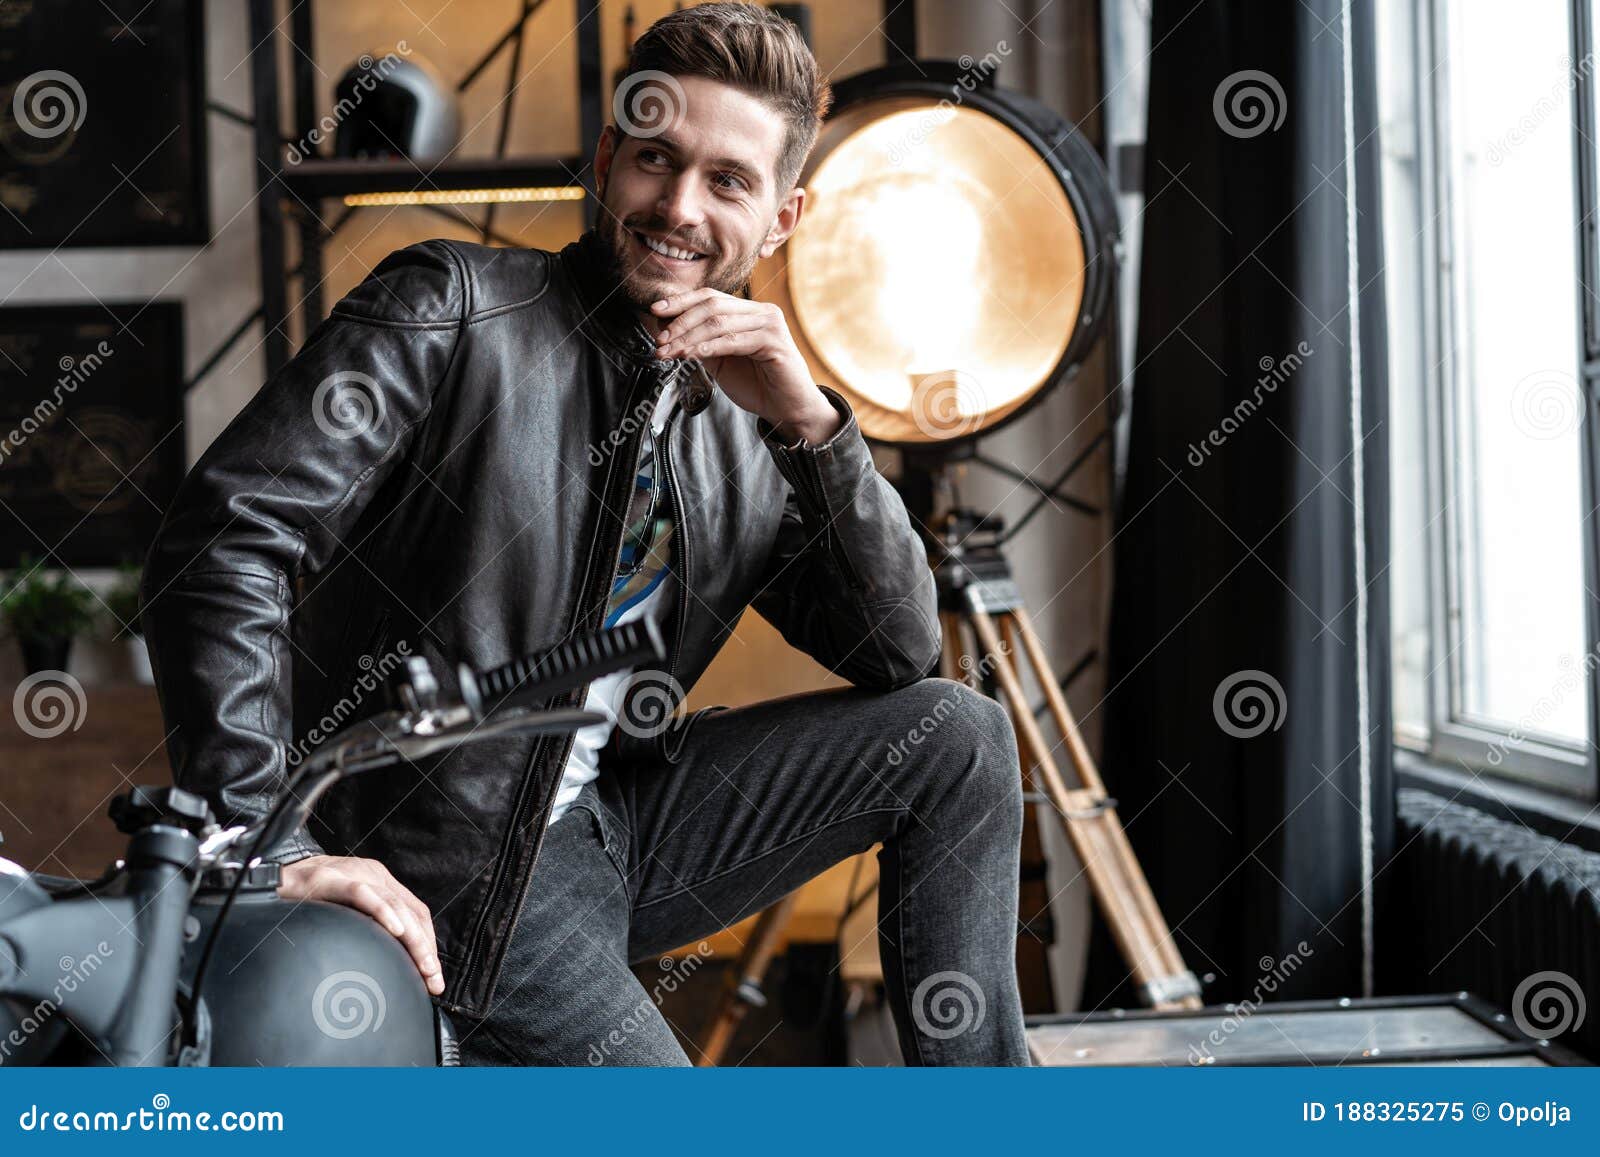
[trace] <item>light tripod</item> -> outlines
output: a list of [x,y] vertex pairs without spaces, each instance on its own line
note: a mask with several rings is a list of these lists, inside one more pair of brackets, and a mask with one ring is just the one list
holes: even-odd
[[[929,528],[943,640],[941,674],[987,691],[1009,709],[1026,783],[1058,815],[1144,1002],[1158,1011],[1200,1008],[1200,982],[1185,965],[1140,866],[1031,621],[1003,548],[1005,537],[1000,521],[960,507],[950,507],[922,525]],[[735,967],[729,974],[700,1047],[700,1066],[719,1063],[748,1009],[768,1003],[760,984],[791,914],[797,893],[792,893],[761,913]],[[904,491],[914,516],[931,508],[934,491],[945,492],[943,464],[934,470],[913,470]],[[1049,744],[1027,699],[1019,658],[1031,667],[1062,740]],[[1070,787],[1053,753],[1064,745],[1077,784]]]

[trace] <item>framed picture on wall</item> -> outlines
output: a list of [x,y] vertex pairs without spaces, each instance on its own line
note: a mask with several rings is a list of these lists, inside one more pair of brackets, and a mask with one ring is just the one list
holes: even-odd
[[0,308],[0,567],[13,567],[24,554],[73,566],[96,567],[142,561],[184,471],[182,305],[171,300],[114,304],[58,305]]
[[204,244],[210,234],[205,155],[206,127],[202,0],[7,0],[0,4],[0,249]]

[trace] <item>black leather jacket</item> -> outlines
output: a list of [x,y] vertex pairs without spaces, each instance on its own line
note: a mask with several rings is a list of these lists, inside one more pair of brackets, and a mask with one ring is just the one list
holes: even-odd
[[[601,624],[642,428],[672,362],[662,362],[603,262],[592,230],[556,253],[431,240],[394,252],[341,301],[202,456],[182,485],[147,560],[144,614],[177,784],[206,796],[225,823],[250,822],[270,809],[292,763],[339,725],[378,709],[375,675],[394,669],[400,648],[442,664],[493,665]],[[895,490],[877,473],[846,400],[825,389],[846,424],[822,446],[781,446],[770,427],[717,393],[699,415],[675,410],[659,453],[676,492],[678,604],[666,626],[669,673],[687,690],[700,676],[750,604],[796,645],[856,685],[889,690],[928,675],[937,663],[939,635],[933,584],[922,545]],[[416,764],[345,781],[323,798],[311,825],[273,853],[282,862],[324,851],[377,858],[432,909],[447,986],[442,1005],[475,1016],[487,1010],[555,796],[572,737],[500,737]],[[328,409],[353,384],[377,399],[367,418]],[[656,736],[654,754],[669,766],[693,716]],[[582,703],[582,689],[558,701]]]

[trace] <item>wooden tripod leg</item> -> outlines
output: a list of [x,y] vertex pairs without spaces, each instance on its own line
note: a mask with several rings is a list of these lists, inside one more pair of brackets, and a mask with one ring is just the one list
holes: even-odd
[[718,1065],[731,1044],[738,1027],[750,1007],[764,1005],[766,1000],[760,986],[798,899],[798,890],[790,893],[761,913],[735,968],[729,972],[695,1064],[700,1068]]
[[[1064,740],[1080,784],[1102,795],[1106,794],[1102,779],[1061,690],[1054,678],[1048,676],[1050,668],[1044,649],[1025,608],[1017,605],[1009,615],[1043,687],[1050,709]],[[1107,822],[1106,843],[1129,881],[1132,894],[1144,914],[1145,922],[1156,939],[1163,966],[1168,976],[1184,973],[1186,968],[1114,808],[1103,813]],[[1195,997],[1182,1007],[1199,1007],[1199,999]]]
[[1104,785],[1058,684],[1050,673],[1051,667],[1025,609],[1018,605],[1006,615],[1022,640],[1023,648],[1037,675],[1053,717],[1062,735],[1081,785],[1104,795]]
[[[1114,812],[1107,807],[1103,788],[1068,789],[1027,702],[1019,676],[989,614],[975,607],[968,613],[987,660],[992,656],[993,673],[1009,706],[1021,747],[1031,750],[1042,787],[1058,811],[1115,938],[1142,992],[1157,989],[1186,971],[1170,967],[1171,939],[1152,897],[1148,898],[1148,884],[1135,862],[1130,866],[1122,853],[1126,845],[1110,834],[1121,829]],[[1061,694],[1047,668],[1035,663],[1036,678],[1050,693]],[[1034,660],[1025,625],[1019,622],[1029,659]],[[1156,1007],[1175,1007],[1175,1001],[1152,1000]],[[1091,783],[1100,783],[1091,763]],[[1147,916],[1153,910],[1159,918],[1153,925]]]
[[962,640],[959,617],[952,612],[942,611],[939,616],[943,643],[940,658],[940,672],[942,677],[957,681],[962,678],[963,667],[962,660],[965,655],[964,644]]

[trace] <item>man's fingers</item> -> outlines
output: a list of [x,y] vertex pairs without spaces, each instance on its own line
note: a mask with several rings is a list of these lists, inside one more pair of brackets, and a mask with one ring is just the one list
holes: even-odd
[[683,351],[679,356],[691,356],[703,360],[720,357],[738,356],[745,357],[752,356],[764,348],[766,339],[762,331],[753,329],[745,331],[733,333],[699,342],[694,348]]
[[400,941],[412,958],[430,991],[437,994],[443,990],[442,975],[433,941],[431,922],[420,919],[398,894],[367,882],[360,882],[354,887],[360,902],[353,905],[371,913]]
[[340,901],[372,917],[398,939],[403,939],[407,930],[407,925],[400,912],[378,888],[368,882],[347,877],[340,881],[326,894],[327,898]]
[[401,910],[406,926],[402,941],[417,963],[419,970],[426,978],[438,972],[439,968],[433,945],[431,928],[397,898],[390,902]]
[[436,990],[434,980],[441,977],[431,916],[425,905],[393,877],[392,873],[381,862],[373,861],[373,870],[378,878],[377,889],[406,924],[400,938],[413,957],[430,990],[442,991],[442,982]]
[[415,923],[424,956],[418,959],[426,978],[440,973],[440,969],[437,954],[436,937],[430,912],[427,906],[404,886],[396,882],[393,886],[392,892],[405,906]]
[[668,356],[684,357],[691,356],[703,359],[720,352],[710,348],[710,344],[724,338],[754,335],[755,339],[741,344],[741,352],[752,353],[759,351],[767,342],[767,330],[763,319],[758,317],[725,317],[712,318],[682,335],[677,335],[661,350]]
[[694,304],[713,295],[728,296],[710,287],[703,286],[660,299],[658,303],[652,303],[651,310],[654,315],[664,318],[672,317]]
[[705,300],[686,308],[668,320],[663,319],[663,330],[674,340],[714,319],[720,319],[739,328],[747,328],[749,318],[763,318],[766,313],[765,303],[755,302],[728,296]]
[[417,921],[431,948],[433,941],[433,933],[431,913],[425,904],[395,878],[385,865],[377,861],[373,861],[381,880],[381,886],[404,906]]
[[290,899],[322,899],[346,905],[371,917],[400,941],[414,961],[431,994],[438,995],[445,990],[431,917],[427,907],[376,861],[331,858],[329,864],[310,865],[293,872],[287,872],[279,894]]

